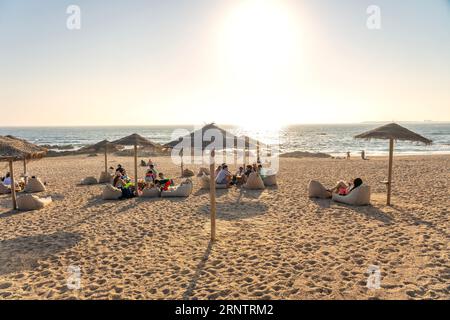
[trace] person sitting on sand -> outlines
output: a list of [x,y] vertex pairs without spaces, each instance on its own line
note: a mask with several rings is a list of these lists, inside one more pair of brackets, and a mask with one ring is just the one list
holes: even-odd
[[352,191],[361,185],[362,185],[363,182],[361,178],[357,178],[353,180],[353,182],[348,183],[348,184],[342,181],[339,181],[335,187],[326,191],[329,191],[332,195],[332,193],[336,193],[340,195],[344,196],[348,195]]
[[134,190],[133,185],[129,182],[123,179],[122,173],[118,172],[117,172],[115,177],[113,180],[113,186],[121,190],[122,192],[122,199],[132,198],[134,195]]
[[216,178],[222,169],[222,165],[219,165],[215,171],[215,175],[214,175]]
[[5,178],[3,180],[3,184],[6,186],[11,186],[12,183],[10,174],[11,173],[7,172]]
[[158,179],[155,180],[155,185],[161,189],[162,190],[168,190],[168,187],[172,185],[174,185],[174,183],[173,179],[169,179],[165,178],[164,174],[162,172],[158,174]]
[[147,171],[144,179],[146,183],[154,183],[156,179],[156,175],[154,171],[150,169],[147,170]]
[[216,183],[219,184],[224,184],[229,185],[231,184],[232,176],[232,175],[228,169],[228,166],[225,164],[217,175],[216,178]]
[[241,184],[243,181],[243,177],[245,177],[245,170],[243,166],[241,166],[236,172],[234,176],[233,174],[232,180],[233,184]]
[[122,166],[123,165],[119,164],[118,165],[116,169],[116,173],[118,172],[122,174],[123,174],[125,170]]
[[155,178],[158,174],[158,170],[156,169],[154,164],[150,164],[149,167],[149,169],[153,171],[155,175]]
[[249,175],[254,171],[252,165],[247,165],[246,168],[244,175],[248,178]]

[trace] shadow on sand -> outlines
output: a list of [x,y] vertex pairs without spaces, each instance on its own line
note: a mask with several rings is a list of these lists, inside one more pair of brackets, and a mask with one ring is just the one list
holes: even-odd
[[213,241],[210,241],[199,264],[197,265],[195,273],[186,290],[184,294],[183,295],[183,300],[190,300],[196,288],[197,284],[202,272],[205,267],[206,263],[208,260],[212,250],[213,245]]
[[81,240],[81,235],[74,233],[60,232],[49,234],[43,234],[39,235],[18,237],[11,239],[0,241],[0,275],[3,275],[32,269],[37,267],[39,260],[45,259],[74,246]]

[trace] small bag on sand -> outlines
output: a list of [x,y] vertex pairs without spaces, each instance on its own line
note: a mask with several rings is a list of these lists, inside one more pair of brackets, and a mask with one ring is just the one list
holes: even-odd
[[29,178],[24,190],[27,193],[34,193],[46,191],[46,187],[45,186],[39,178]]
[[81,185],[93,185],[98,184],[98,182],[96,178],[91,176],[85,178],[81,181]]
[[315,180],[311,180],[309,183],[308,188],[308,196],[311,198],[319,198],[324,199],[331,198],[331,193],[319,182]]
[[108,172],[101,172],[100,177],[98,182],[101,184],[106,183],[111,183],[112,181],[113,175]]
[[0,194],[7,194],[11,193],[11,189],[7,186],[2,183],[0,183]]
[[244,184],[244,188],[252,190],[264,189],[265,187],[264,183],[262,179],[259,174],[255,172],[251,172],[247,180],[246,184]]
[[188,170],[187,168],[183,170],[183,177],[191,177],[195,175],[193,171],[189,169]]
[[201,167],[198,172],[197,175],[197,177],[202,177],[204,174],[208,176],[210,175],[210,170],[208,168],[202,167]]
[[45,198],[40,198],[34,195],[27,194],[19,197],[18,197],[17,201],[18,209],[21,211],[26,211],[39,210],[45,207],[51,203],[52,201],[51,197]]
[[102,199],[105,200],[118,200],[122,195],[122,191],[119,189],[111,185],[106,185],[103,191],[102,195]]

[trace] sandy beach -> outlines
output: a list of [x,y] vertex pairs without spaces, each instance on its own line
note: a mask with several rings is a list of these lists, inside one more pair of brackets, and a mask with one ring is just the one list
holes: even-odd
[[[449,218],[450,194],[450,155],[436,156],[397,156],[394,162],[393,207],[385,206],[385,186],[381,182],[387,176],[387,158],[379,157],[369,160],[303,159],[281,158],[278,186],[261,191],[243,191],[237,188],[217,191],[217,242],[209,244],[209,196],[194,177],[194,192],[189,198],[171,199],[134,199],[119,201],[101,201],[102,185],[79,186],[80,179],[90,175],[99,176],[103,166],[103,158],[80,156],[49,158],[29,163],[29,172],[47,182],[47,191],[39,196],[51,195],[54,203],[41,211],[12,213],[10,195],[0,195],[0,299],[374,299],[450,299]],[[360,176],[372,189],[372,206],[353,207],[326,200],[310,200],[306,194],[309,179],[317,179],[329,187],[339,180]],[[78,266],[81,272],[81,290],[70,290],[66,284],[69,266]],[[367,289],[366,283],[370,264],[381,269],[381,289]],[[167,176],[179,177],[179,169],[167,157],[152,158]],[[120,163],[132,173],[132,157],[111,157],[109,165],[114,166]]]

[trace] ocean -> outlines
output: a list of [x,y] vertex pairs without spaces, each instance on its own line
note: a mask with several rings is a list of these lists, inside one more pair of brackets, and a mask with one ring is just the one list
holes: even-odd
[[[228,126],[221,126],[232,133],[240,135],[244,134],[266,143],[279,143],[281,152],[303,151],[327,153],[336,156],[342,156],[348,151],[355,155],[365,149],[366,155],[386,155],[388,151],[388,142],[384,140],[377,140],[367,141],[355,139],[352,136],[382,125],[378,123],[359,123],[361,124],[292,125],[276,130],[246,130],[238,127]],[[137,133],[155,142],[163,144],[171,141],[173,131],[177,129],[183,129],[191,131],[200,127],[188,126],[111,126],[106,127],[18,127],[0,128],[0,135],[13,135],[40,145],[71,145],[76,149],[106,139],[111,141],[133,133]],[[450,123],[425,123],[402,123],[400,124],[434,141],[433,145],[429,146],[408,142],[399,141],[395,147],[396,154],[412,155],[429,154],[450,154]]]

